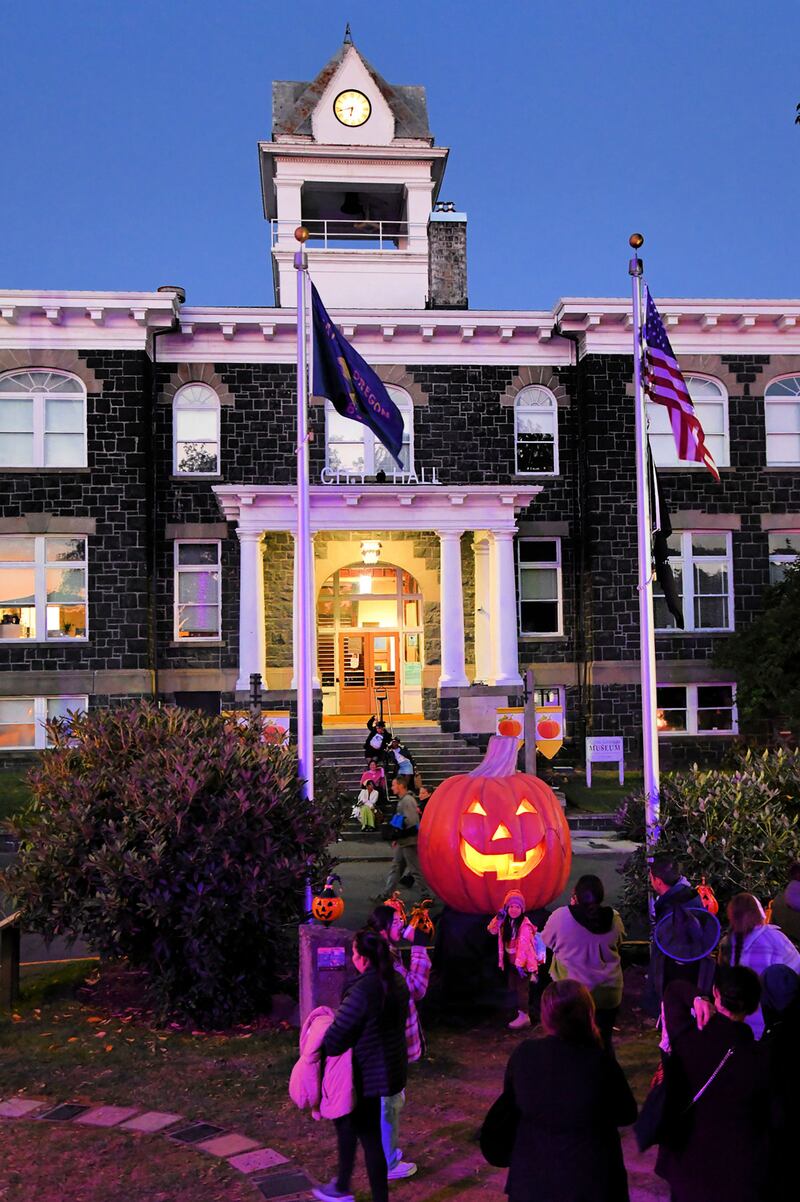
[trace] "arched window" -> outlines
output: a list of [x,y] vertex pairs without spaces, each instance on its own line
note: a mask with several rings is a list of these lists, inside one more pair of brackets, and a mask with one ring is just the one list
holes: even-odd
[[220,471],[220,404],[217,395],[208,385],[201,383],[190,383],[181,388],[175,395],[173,403],[173,469],[175,474],[186,475],[217,475]]
[[522,389],[515,399],[515,438],[516,472],[520,474],[557,474],[559,470],[558,459],[558,414],[555,396],[543,386],[533,385]]
[[[686,375],[685,380],[697,417],[703,428],[706,444],[718,466],[730,466],[728,427],[728,402],[725,388],[714,378]],[[694,466],[687,462],[679,459],[670,421],[670,410],[665,406],[648,400],[647,409],[650,443],[656,465],[660,467],[683,467]]]
[[[379,439],[365,425],[340,415],[328,400],[325,406],[326,432],[326,467],[333,472],[371,476],[382,469],[388,474],[399,470],[390,453]],[[404,472],[414,471],[413,403],[410,396],[402,389],[393,385],[387,385],[387,391],[402,414],[404,427],[401,460]]]
[[76,377],[60,372],[38,369],[11,373],[0,378],[0,467],[86,467],[86,392],[84,384]]
[[772,380],[765,390],[766,461],[769,466],[800,466],[800,376],[794,375]]

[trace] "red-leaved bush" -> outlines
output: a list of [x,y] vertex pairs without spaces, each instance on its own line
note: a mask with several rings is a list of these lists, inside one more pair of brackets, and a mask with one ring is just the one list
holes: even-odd
[[292,959],[298,921],[303,919],[303,888],[309,873],[316,883],[327,866],[326,845],[336,837],[341,818],[331,773],[320,772],[314,801],[301,798],[294,751],[263,742],[255,725],[242,728],[229,721],[187,710],[136,703],[50,723],[53,744],[32,773],[33,804],[12,826],[21,843],[18,857],[0,879],[0,886],[24,912],[24,927],[47,936],[82,936],[103,958],[120,957],[149,973],[150,1002],[161,1017],[176,1016],[210,1027],[221,1027],[267,1009],[282,968]]

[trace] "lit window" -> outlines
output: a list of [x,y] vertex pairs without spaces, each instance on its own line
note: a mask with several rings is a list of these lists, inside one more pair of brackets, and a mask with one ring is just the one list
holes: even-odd
[[0,467],[86,467],[86,394],[84,384],[76,378],[61,373],[44,370],[32,370],[5,375],[0,380]]
[[800,466],[800,376],[794,375],[771,381],[765,392],[766,460],[769,466]]
[[[668,541],[670,555],[669,560],[682,601],[685,630],[689,631],[733,629],[732,564],[730,532],[692,532],[674,533]],[[655,627],[659,630],[674,631],[678,629],[661,593],[658,589],[654,594]]]
[[738,727],[734,684],[657,685],[657,727],[659,736],[675,735],[711,736],[737,733]]
[[87,540],[83,537],[61,536],[0,536],[0,639],[57,640],[85,639],[87,635]]
[[0,698],[0,749],[7,750],[43,749],[50,744],[45,725],[46,721],[58,718],[69,719],[71,714],[86,712],[88,699],[85,695],[25,698]]
[[562,632],[561,560],[560,539],[547,539],[523,538],[518,541],[519,595],[519,628],[522,634],[550,635]]
[[516,472],[520,474],[558,474],[558,415],[556,397],[546,388],[539,386],[531,386],[522,389],[515,399],[515,442]]
[[768,534],[769,549],[770,583],[775,584],[780,582],[785,577],[788,566],[797,562],[800,557],[800,531],[781,531]]
[[218,397],[210,387],[201,383],[192,383],[185,386],[176,393],[173,403],[173,469],[175,474],[186,475],[217,475],[220,471],[220,406]]
[[[373,476],[382,469],[388,476],[400,470],[386,447],[367,427],[352,419],[344,417],[336,411],[330,402],[326,400],[325,409],[326,433],[326,466],[329,471],[343,474]],[[387,391],[403,416],[403,443],[400,456],[403,472],[414,471],[414,460],[413,403],[409,395],[399,388],[387,384]]]
[[566,720],[565,687],[558,685],[549,687],[534,687],[534,704],[537,711],[545,706],[560,706],[562,711],[562,732],[565,737],[567,733]]
[[220,542],[178,541],[175,545],[175,617],[174,631],[176,639],[207,640],[221,638]]
[[[711,453],[717,466],[730,466],[728,428],[728,404],[726,392],[718,381],[709,378],[687,375],[685,380],[694,407],[695,413],[703,428],[706,446]],[[656,465],[660,467],[704,467],[704,464],[694,464],[679,459],[670,421],[670,410],[663,405],[648,400],[647,411],[650,443]]]

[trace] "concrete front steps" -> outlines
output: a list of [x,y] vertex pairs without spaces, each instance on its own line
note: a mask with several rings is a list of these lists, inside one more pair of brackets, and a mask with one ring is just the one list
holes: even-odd
[[[408,746],[425,786],[431,790],[449,776],[469,772],[478,766],[483,758],[483,752],[453,734],[442,732],[436,725],[404,726],[397,731],[402,743]],[[316,757],[338,769],[346,792],[357,793],[361,776],[367,764],[363,749],[367,728],[341,728],[326,729],[323,734],[314,738],[314,752]]]

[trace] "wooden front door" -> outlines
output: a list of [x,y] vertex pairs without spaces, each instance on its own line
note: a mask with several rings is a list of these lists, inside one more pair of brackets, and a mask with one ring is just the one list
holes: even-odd
[[400,708],[399,634],[395,632],[364,631],[350,634],[341,634],[339,641],[339,711],[342,715],[378,713],[376,693],[386,693],[388,706],[392,714],[398,713]]

